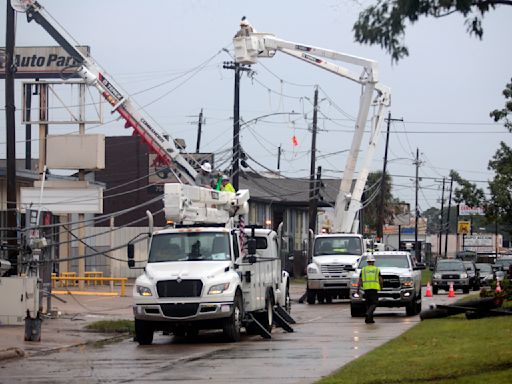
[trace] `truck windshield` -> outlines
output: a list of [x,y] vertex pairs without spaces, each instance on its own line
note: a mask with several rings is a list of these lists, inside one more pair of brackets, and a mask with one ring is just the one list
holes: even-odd
[[329,255],[362,255],[362,250],[361,241],[359,238],[355,237],[339,236],[341,237],[320,237],[315,240],[314,251],[314,256]]
[[[375,258],[375,266],[382,268],[388,267],[403,268],[410,268],[408,257],[404,255],[376,255]],[[362,268],[368,265],[367,262],[366,256],[363,256],[360,261],[359,268]]]
[[465,268],[462,262],[458,262],[454,261],[452,262],[442,262],[438,263],[436,267],[436,271],[465,271]]
[[211,260],[215,261],[230,260],[230,256],[229,235],[227,233],[188,232],[178,233],[170,233],[155,235],[152,240],[148,263],[184,261],[190,260],[194,261]]

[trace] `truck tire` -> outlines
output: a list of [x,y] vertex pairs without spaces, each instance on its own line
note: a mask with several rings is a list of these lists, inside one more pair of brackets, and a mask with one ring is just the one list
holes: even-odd
[[351,303],[350,306],[351,313],[351,317],[362,317],[365,315],[366,309],[365,305],[363,304],[357,304]]
[[[406,311],[406,315],[409,316],[414,316],[418,314],[417,296],[415,295],[412,300],[405,305]],[[419,306],[421,310],[421,300]]]
[[464,288],[463,286],[463,292],[464,294],[468,294],[470,292],[470,288],[469,286],[465,286]]
[[237,292],[234,299],[233,306],[233,310],[231,315],[224,321],[223,328],[223,332],[227,340],[231,342],[236,342],[240,341],[240,329],[242,325],[243,313],[243,304],[241,294]]
[[307,292],[307,297],[306,299],[308,304],[315,304],[316,300],[316,292],[308,289]]
[[438,293],[438,287],[433,287],[432,289],[432,293],[435,295],[439,294]]
[[154,332],[154,328],[152,324],[147,321],[139,320],[135,319],[135,338],[139,345],[148,345],[152,344]]
[[317,292],[317,299],[320,304],[324,304],[325,302],[325,292],[321,291]]

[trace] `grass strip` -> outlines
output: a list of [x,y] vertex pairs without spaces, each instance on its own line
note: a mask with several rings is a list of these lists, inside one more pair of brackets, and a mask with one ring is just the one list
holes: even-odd
[[85,328],[92,331],[104,333],[127,333],[134,334],[134,320],[100,320],[102,321],[97,321],[87,325]]
[[323,384],[342,383],[371,384],[412,383],[418,384],[435,383],[451,384],[460,383],[512,383],[512,349],[509,344],[512,339],[512,316],[486,318],[475,320],[467,320],[463,314],[446,318],[423,321],[403,334],[345,366],[333,374],[317,382]]

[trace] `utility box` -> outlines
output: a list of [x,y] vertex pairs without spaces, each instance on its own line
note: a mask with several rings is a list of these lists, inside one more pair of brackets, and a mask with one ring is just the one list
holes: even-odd
[[49,135],[47,138],[47,164],[48,168],[65,169],[78,169],[97,170],[105,168],[105,136],[101,134],[88,134],[86,135]]
[[24,320],[27,314],[27,308],[30,312],[32,317],[35,317],[39,308],[39,291],[36,277],[0,277],[0,325],[24,325]]

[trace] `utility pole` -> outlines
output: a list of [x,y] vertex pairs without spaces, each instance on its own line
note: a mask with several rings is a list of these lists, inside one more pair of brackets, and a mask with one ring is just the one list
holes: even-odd
[[6,1],[6,40],[5,75],[5,82],[6,144],[7,192],[6,196],[7,200],[7,228],[8,258],[11,265],[8,275],[18,275],[17,231],[16,230],[17,223],[16,216],[17,201],[16,190],[16,146],[15,128],[15,69],[14,65],[15,27],[15,12],[11,5],[10,1]]
[[234,70],[234,100],[233,121],[233,154],[232,175],[231,173],[233,187],[238,191],[239,185],[240,154],[240,143],[239,139],[240,125],[240,115],[239,111],[240,95],[240,72],[247,71],[251,71],[250,66],[241,65],[237,62],[224,62],[223,67],[225,69],[229,69]]
[[312,130],[311,153],[310,180],[309,187],[309,229],[316,233],[316,220],[317,212],[315,180],[316,154],[316,146],[317,124],[318,95],[318,87],[316,85],[314,95],[314,106],[313,115]]
[[419,150],[417,147],[415,165],[416,165],[415,186],[415,252],[416,260],[421,261],[421,253],[419,248],[418,239],[418,230],[419,208],[418,202],[419,180],[419,176],[418,178],[419,170]]
[[196,145],[196,153],[199,153],[200,151],[201,136],[203,120],[203,110],[202,108],[199,115],[198,124],[197,142]]
[[440,223],[439,236],[438,234],[439,240],[438,255],[441,256],[442,252],[441,253],[442,243],[443,224],[444,222],[443,218],[444,212],[444,202],[445,182],[445,178],[443,177],[442,193],[441,204],[440,219]]
[[25,120],[27,123],[25,126],[25,169],[31,170],[32,166],[31,157],[32,156],[31,152],[31,145],[32,129],[30,121],[31,121],[32,88],[32,84],[25,84],[24,90],[25,92]]
[[445,259],[447,256],[448,237],[449,233],[450,225],[450,216],[451,204],[452,194],[453,178],[451,178],[450,183],[450,189],[448,205],[447,220],[445,234],[444,254]]
[[279,145],[278,149],[277,166],[277,170],[280,171],[280,167],[281,153],[281,145]]
[[379,239],[383,239],[384,214],[384,210],[385,186],[385,182],[387,162],[388,150],[389,143],[390,123],[392,121],[403,121],[403,118],[399,119],[391,119],[391,112],[388,112],[387,124],[387,128],[384,158],[382,176],[380,188],[380,199],[378,209],[378,215],[377,236]]

